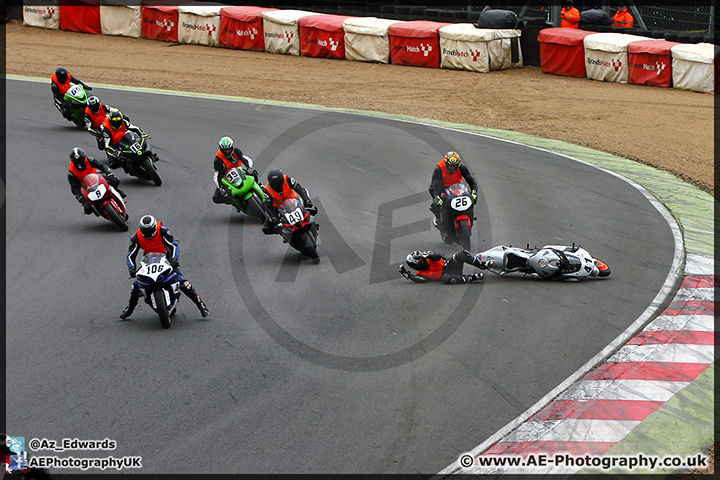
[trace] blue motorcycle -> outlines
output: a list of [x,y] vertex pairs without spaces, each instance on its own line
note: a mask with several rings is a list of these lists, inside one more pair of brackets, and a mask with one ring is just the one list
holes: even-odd
[[170,328],[171,324],[170,318],[176,313],[180,295],[180,283],[179,276],[163,253],[148,253],[143,256],[140,262],[140,268],[136,275],[138,284],[145,297],[145,302],[159,315],[162,327],[166,329]]

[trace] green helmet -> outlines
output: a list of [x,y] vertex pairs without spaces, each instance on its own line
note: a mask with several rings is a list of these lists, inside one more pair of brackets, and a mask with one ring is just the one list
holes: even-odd
[[219,147],[221,151],[225,157],[229,158],[232,153],[234,146],[233,140],[230,137],[226,136],[220,139],[219,143]]

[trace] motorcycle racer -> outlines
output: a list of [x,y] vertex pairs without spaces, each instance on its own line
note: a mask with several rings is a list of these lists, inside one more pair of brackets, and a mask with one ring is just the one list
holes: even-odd
[[83,86],[86,90],[90,91],[93,89],[77,77],[72,76],[68,70],[64,67],[58,67],[51,78],[51,89],[55,102],[59,107],[64,118],[71,121],[73,120],[69,105],[65,102],[64,97],[65,93],[70,89],[71,83],[79,84]]
[[[185,279],[179,269],[179,247],[178,243],[168,229],[159,222],[151,215],[145,215],[140,218],[139,228],[131,238],[126,260],[130,277],[135,278],[137,270],[136,257],[140,249],[147,253],[164,253],[178,275],[180,283],[180,290],[195,303],[203,318],[208,316],[209,312],[206,306],[189,281]],[[128,305],[119,316],[123,320],[129,317],[134,311],[142,292],[136,279],[132,284],[130,299]]]
[[[241,168],[248,174],[254,176],[256,183],[258,179],[258,173],[253,166],[253,160],[242,152],[239,148],[235,147],[232,138],[228,136],[224,136],[219,141],[219,149],[215,156],[213,165],[214,169],[214,173],[213,178],[216,185],[216,189],[212,198],[213,202],[217,204],[224,204],[235,205],[227,187],[219,180],[224,177],[231,168]],[[238,207],[235,208],[240,211]]]
[[281,203],[290,198],[300,197],[303,200],[305,207],[311,215],[316,215],[318,211],[311,201],[309,193],[306,188],[302,187],[293,177],[286,175],[279,169],[272,169],[267,174],[268,183],[262,187],[266,194],[265,201],[268,213],[268,218],[263,226],[263,232],[267,235],[275,233],[279,233],[277,224],[278,210]]
[[114,109],[109,114],[100,126],[99,135],[102,135],[102,144],[98,140],[98,148],[105,151],[109,159],[111,168],[117,168],[121,166],[119,158],[121,152],[118,148],[119,143],[129,129],[142,137],[148,138],[148,135],[137,126],[130,123],[128,117],[124,115],[121,111]]
[[[87,106],[84,112],[85,125],[89,133],[96,137],[98,145],[98,149],[103,150],[105,146],[101,128],[111,111],[118,109],[100,102],[99,98],[94,95],[88,97]],[[122,114],[125,121],[129,123],[130,121],[128,115]],[[132,125],[140,135],[141,130],[135,126]]]
[[91,204],[83,196],[81,191],[82,181],[88,174],[101,174],[115,190],[125,199],[126,195],[119,187],[119,180],[112,172],[109,167],[98,160],[88,156],[82,148],[74,147],[69,156],[70,160],[68,178],[72,193],[78,201],[83,207],[84,212],[87,216],[93,212]]
[[443,201],[442,195],[446,187],[454,185],[465,179],[470,189],[473,202],[477,202],[477,196],[478,184],[466,165],[462,163],[460,156],[456,151],[449,151],[445,155],[436,165],[433,172],[429,188],[429,193],[433,199],[430,209],[435,216],[433,222],[436,227],[440,224],[440,214],[442,209]]
[[399,273],[409,280],[418,283],[426,283],[431,280],[440,281],[445,284],[457,284],[481,281],[485,277],[481,271],[468,275],[462,275],[463,265],[467,263],[478,268],[483,268],[481,262],[467,250],[460,250],[448,258],[432,251],[415,251],[407,255],[406,262],[412,268],[417,270],[417,274],[412,273],[402,263],[398,267]]

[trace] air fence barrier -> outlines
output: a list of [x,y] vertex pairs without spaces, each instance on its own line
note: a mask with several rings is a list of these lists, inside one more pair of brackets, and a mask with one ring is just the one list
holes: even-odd
[[[161,0],[138,1],[135,5],[125,0],[42,0],[40,6],[28,1],[23,7],[23,23],[27,26],[83,32],[87,33],[136,37],[225,48],[259,50],[258,45],[264,45],[266,53],[281,53],[339,59],[344,58],[324,51],[315,39],[303,34],[298,27],[303,17],[325,15],[329,18],[337,15],[320,11],[233,6],[212,2],[188,2],[170,6]],[[411,29],[416,25],[430,32],[416,48],[405,48],[401,65],[458,69],[484,73],[523,66],[522,29],[479,29],[469,21],[472,16],[454,16],[451,23],[423,19],[403,20],[395,13],[386,12],[388,18],[383,18],[369,6],[364,11],[348,9],[346,13],[375,13],[379,16],[346,16],[336,34],[343,37],[323,42],[328,49],[336,48],[343,39],[346,60],[393,64],[389,48],[389,28],[404,26]],[[656,73],[672,80],[668,82],[644,81],[636,84],[676,88],[711,93],[715,92],[718,46],[705,42],[688,44],[677,42],[670,49],[670,63],[662,59]],[[636,42],[647,42],[655,39],[626,33],[602,32],[586,36],[581,49],[587,78],[602,81],[628,83],[629,49]],[[560,49],[577,43],[576,32],[567,32],[567,39],[563,39],[565,29],[547,27],[539,32],[554,32],[553,40],[547,45],[542,44],[543,33],[537,36],[540,47],[540,62],[544,72],[564,76],[557,54]],[[238,27],[237,16],[238,8],[251,9],[260,21]],[[698,27],[707,18],[703,10],[692,21],[688,18],[681,24],[690,28]],[[643,17],[659,25],[665,14],[657,8]],[[538,14],[532,0],[515,10],[522,14]],[[235,42],[224,39],[244,36],[251,39],[264,39],[264,42]],[[439,63],[425,61],[432,52],[439,53]],[[466,2],[464,12],[474,12],[472,2]],[[682,75],[672,75],[673,67],[682,69]],[[292,21],[280,22],[272,19],[284,19],[284,14]],[[437,22],[438,29],[427,28]],[[282,48],[284,42],[294,48]],[[621,71],[622,75],[613,75],[613,71]]]

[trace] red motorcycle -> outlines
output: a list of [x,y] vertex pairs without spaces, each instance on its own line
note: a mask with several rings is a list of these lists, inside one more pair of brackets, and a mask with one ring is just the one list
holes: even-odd
[[471,233],[474,220],[474,202],[468,187],[461,183],[447,187],[441,195],[443,201],[443,205],[440,216],[440,224],[434,226],[440,231],[443,242],[447,244],[451,244],[456,243],[466,250],[470,250],[471,246]]
[[308,256],[315,265],[320,262],[317,251],[318,229],[318,225],[315,220],[315,216],[310,213],[299,198],[291,198],[282,203],[278,209],[279,217],[279,224],[282,228],[280,233],[283,238],[283,241],[304,255]]
[[121,196],[107,181],[102,175],[93,173],[85,176],[82,182],[81,189],[83,196],[91,205],[96,216],[100,216],[109,220],[117,225],[121,231],[127,231],[129,227],[127,223],[128,216],[124,202]]

